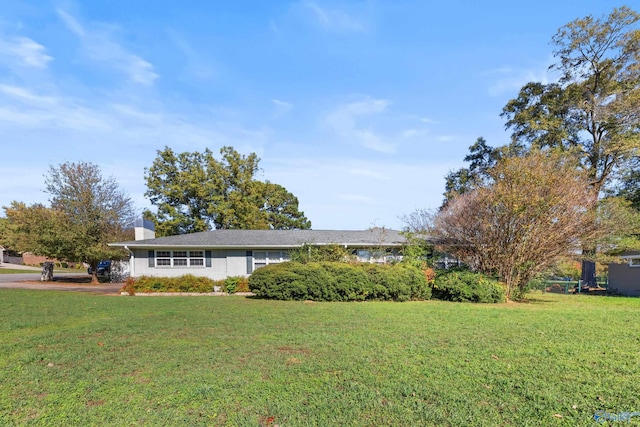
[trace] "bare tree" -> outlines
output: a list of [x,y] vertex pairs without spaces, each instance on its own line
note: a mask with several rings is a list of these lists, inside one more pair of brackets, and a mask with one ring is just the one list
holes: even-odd
[[490,182],[474,191],[454,197],[444,209],[433,215],[428,231],[436,240],[438,249],[456,256],[476,270],[499,276],[506,286],[508,299],[518,297],[532,278],[552,265],[563,256],[577,252],[585,241],[595,239],[598,233],[598,228],[593,216],[598,197],[589,186],[586,177],[576,172],[575,165],[568,162],[567,158],[542,152],[533,152],[525,157],[506,158],[489,172]]

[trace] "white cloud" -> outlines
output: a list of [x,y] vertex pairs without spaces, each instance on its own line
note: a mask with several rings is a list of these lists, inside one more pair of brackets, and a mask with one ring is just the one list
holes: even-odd
[[437,136],[436,139],[439,142],[447,142],[452,141],[456,139],[456,137],[452,135],[439,135],[441,136]]
[[379,202],[370,197],[356,194],[339,194],[338,197],[341,200],[363,204],[378,204]]
[[401,137],[404,138],[411,138],[425,136],[427,133],[427,131],[423,129],[415,129],[411,128],[413,129],[406,129],[401,132]]
[[58,14],[70,31],[76,35],[82,44],[84,54],[90,59],[97,62],[114,68],[127,76],[133,82],[143,85],[152,85],[159,76],[155,71],[152,64],[140,57],[130,52],[118,43],[115,39],[112,29],[104,25],[98,23],[94,23],[89,26],[85,26],[74,17],[62,9],[57,9]]
[[305,1],[300,4],[307,10],[310,11],[315,21],[318,25],[326,30],[336,32],[365,32],[367,29],[367,25],[361,16],[357,17],[353,14],[349,14],[343,10],[332,8],[333,9],[322,7],[318,3],[311,1]]
[[382,179],[388,179],[388,177],[384,175],[379,172],[372,170],[368,169],[357,168],[353,169],[350,169],[349,172],[352,175],[356,176],[360,176],[369,178]]
[[293,109],[294,105],[291,103],[277,99],[272,99],[272,103],[275,105],[276,109],[276,116],[279,116],[285,114],[289,112]]
[[217,74],[216,68],[211,61],[208,61],[203,53],[194,48],[181,33],[172,29],[168,29],[167,33],[175,45],[184,56],[184,69],[190,79],[194,78],[200,80],[209,80]]
[[24,66],[42,69],[47,68],[48,64],[53,58],[45,53],[46,50],[44,46],[27,37],[12,37],[0,38],[0,58],[10,66],[14,66],[16,61],[21,65]]
[[[442,199],[444,188],[444,177],[455,165],[432,162],[419,159],[401,161],[384,159],[378,160],[339,156],[334,153],[326,157],[298,158],[275,158],[267,154],[263,158],[263,166],[267,179],[282,185],[298,197],[300,201],[300,208],[312,222],[314,229],[365,229],[374,225],[398,229],[403,225],[400,217],[419,208],[437,208]],[[378,174],[385,179],[377,179]]]
[[340,135],[346,140],[353,140],[359,142],[361,146],[376,151],[384,153],[394,153],[396,149],[395,144],[391,142],[370,128],[364,127],[358,123],[359,120],[370,116],[376,116],[384,112],[390,104],[389,100],[375,99],[368,97],[363,100],[343,105],[340,106],[327,116],[326,121],[335,133]]
[[48,105],[56,103],[56,98],[49,96],[42,96],[33,94],[32,92],[25,88],[16,86],[0,84],[0,92],[9,96],[22,102],[33,104],[46,104]]
[[549,71],[547,63],[539,63],[528,69],[516,68],[505,66],[496,68],[483,73],[483,75],[493,81],[489,85],[487,91],[490,96],[495,97],[510,93],[516,93],[526,84],[530,82],[539,82],[546,84],[553,80],[553,72]]

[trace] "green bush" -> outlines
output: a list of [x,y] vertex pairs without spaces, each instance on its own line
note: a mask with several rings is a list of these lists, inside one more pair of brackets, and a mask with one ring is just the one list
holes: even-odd
[[338,262],[305,263],[285,262],[285,263],[270,265],[257,270],[249,277],[249,288],[260,298],[287,300],[346,301],[384,300],[405,301],[411,299],[429,299],[431,291],[424,275],[420,270],[414,267],[401,265],[349,264]]
[[502,302],[505,298],[505,291],[503,286],[496,280],[485,276],[481,274],[469,271],[451,270],[442,270],[437,273],[433,287],[432,297],[435,299],[463,302],[492,303]]

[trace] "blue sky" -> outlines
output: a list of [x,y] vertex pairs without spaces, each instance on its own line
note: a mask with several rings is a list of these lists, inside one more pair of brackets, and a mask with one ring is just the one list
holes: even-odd
[[[323,1],[233,1],[93,0],[84,2],[3,0],[0,22],[0,206],[8,206],[12,200],[47,203],[43,180],[49,166],[69,161],[88,161],[98,164],[106,176],[113,176],[131,197],[139,211],[151,206],[145,198],[144,168],[151,165],[158,150],[168,146],[177,151],[217,150],[228,144],[245,154],[256,152],[262,160],[259,178],[283,185],[297,196],[314,229],[364,229],[374,226],[402,228],[401,216],[420,208],[436,208],[441,204],[445,174],[462,166],[469,146],[481,135],[494,147],[509,142],[500,111],[526,82],[554,80],[546,68],[553,62],[551,38],[559,27],[581,16],[606,14],[621,3],[604,0],[530,1]],[[625,3],[638,11],[636,1]]]

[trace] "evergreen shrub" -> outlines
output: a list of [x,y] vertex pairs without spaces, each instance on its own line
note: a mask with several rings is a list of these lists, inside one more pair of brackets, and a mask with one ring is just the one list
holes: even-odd
[[488,277],[482,274],[469,271],[453,270],[442,270],[437,273],[433,287],[432,297],[436,299],[461,302],[492,303],[501,302],[505,300],[505,288],[496,280]]
[[249,277],[249,288],[260,298],[287,300],[345,301],[383,300],[404,301],[412,299],[429,299],[431,291],[424,274],[416,267],[402,265],[350,264],[339,262],[299,263],[295,261],[270,265],[257,270]]

